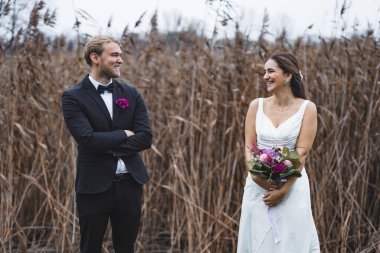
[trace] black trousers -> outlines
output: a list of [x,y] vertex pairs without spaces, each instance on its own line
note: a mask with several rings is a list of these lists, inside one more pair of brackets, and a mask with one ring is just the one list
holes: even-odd
[[77,194],[76,199],[79,217],[81,241],[80,242],[80,249],[82,253],[101,253],[104,236],[109,220],[111,221],[112,231],[112,238],[114,249],[116,253],[133,253],[140,222],[141,212],[141,207],[142,185],[138,183],[129,175],[126,180],[114,182],[112,187],[105,192],[94,194]]

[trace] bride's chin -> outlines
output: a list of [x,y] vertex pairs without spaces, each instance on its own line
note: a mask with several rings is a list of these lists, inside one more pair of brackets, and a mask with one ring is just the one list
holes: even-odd
[[267,92],[273,93],[274,92],[277,90],[281,90],[280,86],[279,86],[275,84],[268,86],[267,87]]

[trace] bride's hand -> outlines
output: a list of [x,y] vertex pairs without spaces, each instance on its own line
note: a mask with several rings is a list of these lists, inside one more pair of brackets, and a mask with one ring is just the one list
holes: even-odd
[[252,180],[257,184],[264,189],[268,191],[269,190],[272,188],[273,189],[277,189],[277,185],[273,182],[269,182],[265,179],[259,176],[255,175],[250,175],[252,176]]
[[270,188],[269,190],[263,197],[264,204],[270,207],[274,206],[281,202],[281,201],[285,195],[286,194],[284,190],[280,189],[278,189]]

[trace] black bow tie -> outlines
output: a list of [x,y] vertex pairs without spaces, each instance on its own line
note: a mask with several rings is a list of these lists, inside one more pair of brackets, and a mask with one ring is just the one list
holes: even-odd
[[97,90],[99,94],[103,94],[106,91],[111,92],[112,94],[114,87],[113,83],[110,84],[106,86],[100,85],[99,84]]

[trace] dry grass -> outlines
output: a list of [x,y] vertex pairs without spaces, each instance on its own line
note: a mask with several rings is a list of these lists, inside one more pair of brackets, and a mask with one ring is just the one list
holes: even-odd
[[[239,33],[232,39],[209,46],[206,39],[200,37],[190,30],[164,36],[159,34],[153,23],[152,32],[146,40],[124,38],[125,64],[122,76],[139,88],[149,108],[154,134],[154,147],[143,154],[152,179],[144,188],[143,219],[137,245],[137,252],[235,252],[240,209],[245,177],[243,133],[244,117],[249,103],[253,98],[266,95],[262,86],[261,67],[270,52],[289,50],[301,60],[309,96],[318,106],[319,127],[315,144],[307,165],[311,186],[313,210],[323,252],[375,252],[380,250],[380,190],[378,184],[380,177],[378,148],[380,144],[380,88],[379,69],[380,55],[379,40],[370,33],[345,39],[322,39],[316,43],[303,38],[288,43],[286,36],[277,39],[275,43],[269,43],[262,38],[257,42],[248,41]],[[1,189],[0,212],[0,252],[78,252],[78,222],[75,216],[74,189],[76,146],[65,128],[60,109],[60,95],[64,88],[80,80],[87,72],[84,61],[78,56],[81,49],[73,51],[69,42],[62,38],[51,41],[44,39],[37,29],[25,35],[24,42],[0,53],[0,121],[1,125],[0,164],[0,185]],[[109,231],[104,246],[105,252],[113,251]]]

